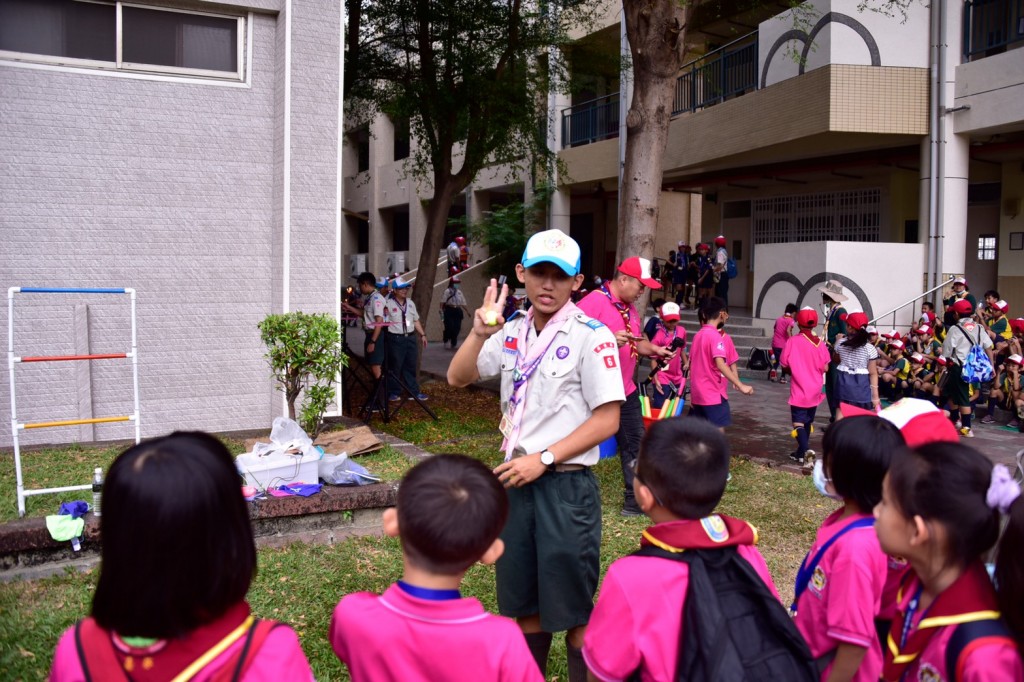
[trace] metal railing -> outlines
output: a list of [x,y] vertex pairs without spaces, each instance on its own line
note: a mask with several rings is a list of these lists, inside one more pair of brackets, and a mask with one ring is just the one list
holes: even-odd
[[588,144],[603,140],[617,137],[619,130],[619,92],[611,94],[578,104],[562,111],[562,147],[566,148]]
[[1011,44],[1024,41],[1024,3],[1019,0],[965,0],[963,34],[964,57],[967,61],[1003,51]]
[[683,74],[677,78],[672,115],[690,112],[720,103],[728,99],[758,89],[758,32],[753,32],[707,54],[683,67]]
[[934,292],[952,284],[956,277],[950,276],[949,279],[930,289],[910,300],[888,311],[877,316],[868,322],[871,324],[876,324],[880,320],[892,314],[892,328],[896,328],[896,313],[900,310],[926,297]]

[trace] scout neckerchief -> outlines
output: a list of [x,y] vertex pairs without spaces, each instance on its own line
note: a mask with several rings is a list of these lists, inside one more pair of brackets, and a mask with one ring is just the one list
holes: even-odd
[[808,328],[804,329],[802,328],[799,333],[812,343],[816,349],[820,344],[821,338],[816,336],[813,332],[813,328]]
[[752,546],[757,543],[757,529],[744,521],[728,516],[715,514],[697,521],[687,520],[664,522],[647,528],[642,535],[641,546],[655,546],[670,552],[677,553],[690,549],[712,549],[729,546],[747,545]]
[[504,437],[502,449],[505,453],[505,462],[511,460],[520,436],[520,428],[524,412],[527,392],[527,383],[552,345],[558,333],[572,314],[578,312],[578,308],[571,301],[567,301],[548,321],[532,343],[529,342],[530,331],[534,325],[534,308],[531,307],[519,329],[516,356],[516,363],[513,373],[513,390],[508,402],[507,414],[502,418],[500,429]]
[[607,283],[603,283],[600,290],[608,299],[619,313],[624,322],[626,331],[630,334],[628,341],[631,359],[635,361],[638,359],[638,351],[636,343],[632,337],[633,331],[630,323],[631,319],[630,306],[621,301],[617,301],[611,294]]
[[913,620],[920,601],[921,585],[916,578],[901,587],[897,597],[897,603],[902,602],[904,590],[916,583],[916,590],[905,610],[898,610],[888,637],[882,679],[886,682],[898,682],[909,665],[916,660],[933,636],[946,626],[975,621],[999,618],[1000,614],[995,608],[996,599],[993,587],[983,564],[976,562],[967,567],[952,585],[937,596],[914,628]]

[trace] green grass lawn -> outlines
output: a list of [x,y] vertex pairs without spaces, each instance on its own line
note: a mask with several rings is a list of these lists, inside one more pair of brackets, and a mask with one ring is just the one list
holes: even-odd
[[[260,549],[259,574],[248,596],[256,614],[288,622],[296,629],[318,680],[345,680],[349,677],[332,652],[326,637],[331,613],[339,598],[353,591],[381,592],[401,575],[401,553],[397,541],[385,538],[359,538],[331,546],[295,544],[283,549]],[[760,530],[760,546],[784,601],[790,600],[796,569],[824,516],[835,507],[815,492],[810,480],[741,460],[733,460],[732,477],[719,511],[749,520]],[[54,647],[62,631],[88,612],[96,571],[0,585],[0,667],[6,680],[45,680]],[[481,410],[437,406],[443,422],[435,423],[409,409],[384,429],[437,453],[462,453],[495,465],[501,460],[494,420],[484,417]],[[618,459],[604,460],[594,469],[601,485],[603,505],[602,571],[617,558],[637,549],[645,519],[620,517],[622,486]],[[86,475],[96,463],[106,467],[117,451],[75,447],[56,450],[42,458],[37,472],[57,482],[82,470]],[[493,567],[475,566],[467,574],[462,593],[479,598],[487,610],[496,611]],[[370,470],[397,479],[407,466],[400,454],[390,451],[374,455],[376,461],[359,458]],[[557,636],[549,668],[549,679],[566,680],[564,643]],[[0,488],[13,488],[13,466],[8,461],[0,478]],[[13,494],[0,499],[3,506],[14,507]],[[232,442],[233,451],[241,452],[241,443]],[[53,496],[44,505],[56,508]]]

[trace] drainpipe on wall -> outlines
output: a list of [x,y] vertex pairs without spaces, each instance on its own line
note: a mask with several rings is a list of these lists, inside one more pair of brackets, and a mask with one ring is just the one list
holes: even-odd
[[937,86],[937,98],[935,104],[934,114],[937,127],[937,142],[936,146],[937,156],[936,173],[937,194],[936,209],[935,272],[935,287],[941,281],[944,268],[943,261],[944,221],[945,158],[947,150],[945,137],[946,107],[946,62],[948,46],[946,42],[946,18],[947,0],[933,0],[933,6],[937,6],[937,57],[938,65],[936,78]]
[[930,71],[929,144],[928,148],[929,164],[928,194],[929,200],[928,208],[927,281],[927,290],[936,286],[941,274],[937,271],[941,266],[938,259],[938,203],[939,185],[937,181],[938,169],[939,145],[938,129],[939,125],[939,92],[941,88],[941,81],[939,65],[940,17],[942,11],[941,2],[932,2],[930,8]]

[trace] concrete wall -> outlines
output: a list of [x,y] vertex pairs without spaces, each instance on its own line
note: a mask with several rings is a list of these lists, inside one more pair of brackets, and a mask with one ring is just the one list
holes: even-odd
[[979,132],[996,132],[1009,129],[1020,129],[1024,124],[1024,49],[1012,49],[1007,52],[957,66],[955,78],[955,107],[970,105],[970,110],[956,112],[952,118],[955,132],[960,134]]
[[[1002,297],[1011,303],[1010,317],[1024,317],[1024,250],[1010,250],[1011,234],[1024,232],[1024,167],[1019,162],[1003,164],[1002,187],[1002,196],[998,245],[999,251],[998,289]],[[1008,200],[1017,200],[1022,206],[1022,211],[1017,211],[1014,216],[1004,208]]]
[[[138,291],[139,369],[143,436],[154,436],[175,429],[239,430],[267,427],[283,404],[270,379],[256,325],[265,315],[285,309],[335,313],[338,305],[337,131],[340,31],[340,9],[312,0],[293,0],[290,24],[278,13],[253,14],[250,81],[228,85],[191,79],[148,79],[83,69],[30,67],[0,62],[0,228],[3,232],[0,280],[4,286],[133,287]],[[113,296],[23,295],[15,301],[15,355],[123,352],[128,350],[127,302]],[[41,363],[17,367],[17,412],[20,421],[90,418],[130,413],[132,390],[127,364],[121,360],[90,363]],[[24,431],[22,443],[128,438],[135,433],[129,424]],[[0,419],[0,443],[10,443],[10,421]],[[0,413],[9,414],[10,398],[6,389],[0,399]],[[0,312],[0,326],[7,328],[7,307]]]
[[809,0],[796,9],[783,12],[759,25],[759,64],[762,87],[832,64],[926,68],[929,64],[929,9],[924,3],[907,3],[905,16],[897,10],[894,16],[886,16],[883,12],[860,9],[860,0]]
[[[787,303],[813,307],[820,312],[821,294],[817,289],[827,280],[835,279],[842,282],[849,299],[844,305],[849,312],[862,310],[873,318],[913,298],[924,290],[923,281],[913,276],[887,276],[882,273],[906,273],[923,272],[925,253],[923,244],[909,244],[841,242],[806,242],[791,244],[769,244],[755,246],[754,297],[754,315],[769,320],[781,315]],[[903,309],[896,317],[896,326],[902,331],[914,321],[914,311],[919,310],[917,305]],[[890,315],[876,323],[880,329],[892,329],[894,318]]]

